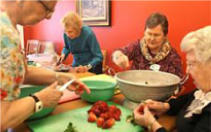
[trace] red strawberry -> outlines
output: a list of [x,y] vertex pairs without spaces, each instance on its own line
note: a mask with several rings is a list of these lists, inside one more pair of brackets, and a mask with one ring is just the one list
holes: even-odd
[[105,129],[111,128],[115,123],[115,120],[112,118],[111,118],[107,120],[103,123],[102,128]]
[[118,121],[120,121],[120,115],[114,114],[113,113],[113,118]]
[[100,117],[105,119],[105,113],[101,113]]
[[118,108],[116,108],[115,113],[116,115],[120,116],[121,114],[121,110]]
[[112,105],[109,107],[109,111],[113,112],[118,108],[116,106]]
[[104,119],[106,120],[110,118],[111,118],[111,114],[108,110],[108,112],[104,113],[105,114]]
[[92,112],[89,113],[88,122],[96,122],[97,118],[95,114]]
[[145,105],[141,105],[139,108],[139,110],[138,110],[140,114],[144,114],[144,109]]
[[97,117],[99,117],[101,113],[99,109],[95,109],[94,112]]
[[105,120],[103,119],[105,118],[101,118],[101,117],[97,119],[97,125],[98,127],[102,127],[103,124]]

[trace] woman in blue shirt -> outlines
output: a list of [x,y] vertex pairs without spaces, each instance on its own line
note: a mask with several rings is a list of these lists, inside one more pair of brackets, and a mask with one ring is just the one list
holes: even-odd
[[72,66],[76,68],[74,69],[78,72],[85,72],[87,71],[92,72],[97,74],[101,74],[102,72],[102,62],[103,58],[99,44],[95,35],[91,28],[87,26],[83,26],[81,18],[74,12],[69,12],[61,19],[61,23],[65,33],[63,34],[65,45],[62,51],[61,60],[62,62],[70,53],[73,55],[73,59]]

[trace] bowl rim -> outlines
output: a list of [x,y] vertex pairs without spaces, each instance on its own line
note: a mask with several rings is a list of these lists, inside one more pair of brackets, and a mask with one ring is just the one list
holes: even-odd
[[[115,74],[115,79],[119,82],[128,84],[137,86],[150,87],[162,87],[160,86],[165,87],[179,85],[181,80],[178,76],[171,73],[160,71],[144,70],[130,70],[121,72]],[[142,83],[138,83],[125,80],[119,78],[118,75],[128,72],[141,72],[139,71],[148,72],[155,72],[168,75],[169,76],[173,76],[171,77],[177,78],[178,81],[176,82],[175,80],[175,83],[169,84],[164,84],[160,85],[154,84],[149,84],[145,85]]]
[[[114,85],[102,88],[98,89],[100,88],[91,88],[87,86],[90,90],[98,90],[96,91],[100,90],[111,89],[115,89],[117,85],[117,82],[106,81],[102,80],[82,80],[83,84],[85,82],[93,82],[91,81],[98,82],[104,82],[109,83]],[[85,85],[86,85],[86,84],[85,83]]]

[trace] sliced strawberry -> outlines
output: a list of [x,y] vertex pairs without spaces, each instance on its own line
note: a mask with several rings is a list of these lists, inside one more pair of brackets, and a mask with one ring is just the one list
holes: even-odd
[[97,118],[95,114],[92,112],[89,113],[88,122],[96,122]]
[[103,119],[105,118],[101,118],[101,117],[97,119],[97,125],[98,127],[102,127],[103,124],[105,120]]

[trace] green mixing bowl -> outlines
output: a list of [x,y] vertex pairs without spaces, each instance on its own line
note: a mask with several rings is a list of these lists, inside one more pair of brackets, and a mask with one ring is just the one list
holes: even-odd
[[[21,93],[20,98],[26,97],[39,91],[40,91],[46,87],[47,86],[27,86],[23,88],[21,88]],[[51,108],[42,108],[44,109],[34,114],[27,119],[27,121],[33,120],[44,117],[48,115],[53,111],[55,107]]]
[[88,95],[85,91],[81,96],[81,98],[86,101],[90,102],[103,101],[107,101],[111,99],[113,97],[116,85],[117,85],[116,83],[112,82],[97,80],[83,80],[83,83],[87,85],[87,86],[91,91],[90,95],[89,93]]

